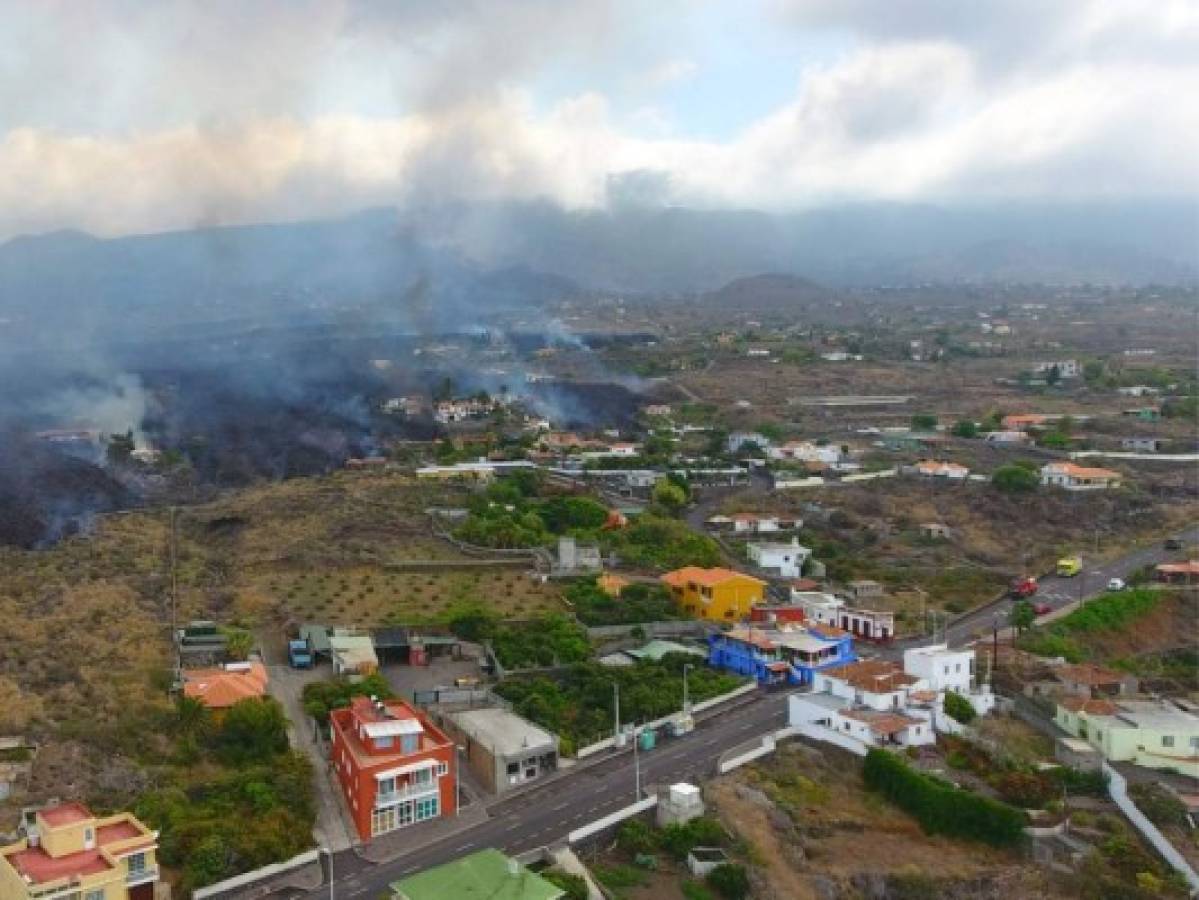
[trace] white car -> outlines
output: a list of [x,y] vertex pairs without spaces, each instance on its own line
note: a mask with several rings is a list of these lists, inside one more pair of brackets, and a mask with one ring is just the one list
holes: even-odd
[[1113,578],[1108,581],[1107,589],[1110,591],[1122,591],[1127,587],[1126,582],[1120,578]]

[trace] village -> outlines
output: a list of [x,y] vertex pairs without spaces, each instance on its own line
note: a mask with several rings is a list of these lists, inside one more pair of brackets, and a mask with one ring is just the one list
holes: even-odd
[[[4,740],[3,797],[22,812],[0,857],[0,885],[32,899],[87,856],[86,891],[121,882],[135,900],[178,892],[198,898],[314,891],[354,878],[345,896],[441,897],[476,881],[502,891],[519,869],[521,897],[741,896],[798,878],[838,885],[846,875],[813,862],[787,872],[755,860],[735,826],[747,796],[770,806],[805,772],[855,771],[928,835],[943,830],[1003,851],[983,870],[1049,896],[1073,896],[1081,880],[1185,894],[1196,881],[1195,815],[1199,812],[1199,703],[1189,642],[1199,570],[1189,478],[1197,448],[1161,416],[1189,387],[1107,386],[1116,408],[1098,413],[1093,387],[1068,406],[1084,367],[1067,358],[1029,365],[1034,383],[1021,411],[969,416],[893,412],[916,397],[867,394],[820,397],[821,422],[784,425],[736,399],[718,412],[660,388],[626,421],[562,428],[524,391],[380,398],[382,416],[433,420],[443,436],[431,442],[400,440],[321,478],[295,480],[160,515],[136,511],[51,551],[68,559],[117,542],[168,558],[172,642],[156,654],[173,676],[157,707],[168,740],[154,753],[187,791],[197,759],[233,778],[261,777],[287,837],[266,851],[162,794],[125,790],[130,806],[92,812],[87,778],[60,800],[36,804],[53,746],[40,747],[34,710]],[[72,591],[133,581],[95,567]],[[90,432],[46,432],[40,439],[72,446],[101,439]],[[1111,855],[1111,833],[1138,852],[1134,871]],[[284,769],[306,787],[289,799],[270,786]],[[126,464],[153,468],[159,456],[147,447]],[[897,864],[878,875],[897,884],[911,876]],[[856,365],[858,358],[832,353],[821,364]],[[743,357],[770,367],[770,352]],[[1125,397],[1155,405],[1123,409]],[[1035,507],[1036,524],[1015,524]]]

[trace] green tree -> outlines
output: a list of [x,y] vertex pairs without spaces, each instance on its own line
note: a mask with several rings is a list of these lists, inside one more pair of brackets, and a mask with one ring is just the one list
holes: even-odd
[[1014,604],[1011,609],[1009,617],[1009,621],[1011,626],[1016,629],[1017,633],[1022,633],[1032,627],[1035,620],[1035,612],[1031,603],[1023,600]]
[[634,818],[622,823],[617,833],[617,845],[624,852],[630,855],[655,853],[660,848],[659,833],[644,820]]
[[964,725],[970,724],[976,717],[977,713],[969,699],[955,692],[951,691],[946,693],[944,701],[944,710],[946,715]]
[[243,661],[248,658],[254,647],[254,637],[249,631],[242,629],[229,628],[224,630],[226,641],[225,651],[227,656],[234,661]]
[[1046,383],[1050,386],[1054,386],[1061,382],[1061,371],[1059,366],[1056,363],[1049,367],[1045,377]]
[[937,418],[934,414],[928,413],[917,413],[912,416],[910,422],[910,426],[913,431],[930,431],[936,429],[938,422]]
[[175,724],[176,730],[180,737],[186,739],[197,740],[207,735],[212,725],[210,711],[204,703],[196,698],[181,695],[176,699],[175,718]]
[[677,511],[686,503],[687,495],[685,490],[678,485],[666,479],[662,479],[656,483],[653,492],[653,501],[672,511]]
[[1026,466],[1015,463],[999,466],[992,475],[992,483],[995,488],[1005,493],[1028,493],[1036,490],[1039,484],[1039,479],[1037,473]]
[[243,766],[255,763],[265,763],[288,749],[287,720],[282,708],[273,698],[248,698],[237,703],[226,712],[217,734],[217,750],[223,761],[232,766]]
[[970,420],[960,420],[952,427],[952,434],[957,437],[966,438],[975,438],[978,434],[978,427],[976,423]]

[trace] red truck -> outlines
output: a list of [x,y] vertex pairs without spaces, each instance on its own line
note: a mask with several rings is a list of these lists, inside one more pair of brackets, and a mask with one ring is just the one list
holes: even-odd
[[1036,578],[1032,576],[1022,576],[1012,581],[1009,587],[1009,597],[1015,600],[1021,600],[1029,598],[1036,594],[1038,590],[1038,584]]

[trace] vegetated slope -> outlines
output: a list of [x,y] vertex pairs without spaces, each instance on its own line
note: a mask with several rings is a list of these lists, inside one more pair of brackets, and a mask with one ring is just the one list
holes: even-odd
[[1072,661],[1087,660],[1105,664],[1120,664],[1136,670],[1136,660],[1144,660],[1145,667],[1153,657],[1193,648],[1195,634],[1199,632],[1199,607],[1193,595],[1183,591],[1142,588],[1128,591],[1106,594],[1092,600],[1060,620],[1034,630],[1022,639],[1021,645],[1031,652],[1048,656],[1063,656]]

